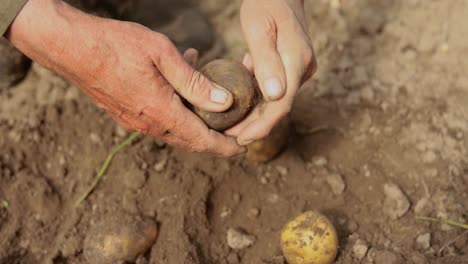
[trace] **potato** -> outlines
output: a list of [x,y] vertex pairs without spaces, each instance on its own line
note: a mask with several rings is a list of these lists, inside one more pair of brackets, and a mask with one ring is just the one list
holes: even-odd
[[289,264],[331,264],[335,259],[337,254],[338,240],[336,232],[334,227],[326,216],[314,211],[309,211],[302,214],[287,224],[283,229],[281,235],[281,246],[283,253]]
[[270,161],[278,155],[285,147],[287,145],[290,133],[290,121],[288,117],[286,117],[277,124],[266,138],[259,140],[247,145],[248,150],[246,154],[246,159],[251,161],[266,162]]
[[255,79],[244,66],[240,63],[228,60],[216,60],[207,64],[200,70],[207,78],[230,91],[233,95],[234,103],[227,111],[218,113],[209,112],[193,106],[193,111],[211,128],[218,131],[222,131],[231,127],[243,120],[256,104],[259,100],[260,94],[258,91],[258,85]]
[[84,256],[89,263],[98,264],[112,263],[129,261],[134,261],[138,256],[143,254],[154,244],[158,232],[156,224],[151,220],[125,215],[116,215],[105,220],[100,224],[95,226],[89,233],[86,238],[84,244]]

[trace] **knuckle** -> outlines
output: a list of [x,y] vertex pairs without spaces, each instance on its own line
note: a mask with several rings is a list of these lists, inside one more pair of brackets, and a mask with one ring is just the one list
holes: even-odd
[[184,86],[185,91],[186,95],[190,96],[194,96],[199,94],[200,92],[200,88],[204,85],[206,84],[206,80],[200,72],[196,71],[191,71],[188,75],[188,77]]
[[304,65],[308,67],[309,65],[314,64],[315,61],[314,54],[312,47],[308,46],[307,48],[303,49],[303,51],[301,53]]

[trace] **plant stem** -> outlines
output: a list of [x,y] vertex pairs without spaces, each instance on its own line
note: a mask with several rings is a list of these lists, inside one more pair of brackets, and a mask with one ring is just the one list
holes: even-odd
[[447,219],[440,219],[431,217],[421,216],[416,216],[416,219],[419,220],[423,220],[428,221],[437,222],[454,226],[466,229],[468,229],[468,224],[465,224],[451,220]]
[[132,143],[132,141],[140,135],[140,133],[138,132],[133,132],[130,136],[121,143],[115,147],[111,150],[96,177],[93,181],[91,185],[80,197],[75,203],[75,207],[77,207],[81,205],[81,204],[89,195],[95,188],[99,182],[106,171],[108,167],[114,156],[124,148]]

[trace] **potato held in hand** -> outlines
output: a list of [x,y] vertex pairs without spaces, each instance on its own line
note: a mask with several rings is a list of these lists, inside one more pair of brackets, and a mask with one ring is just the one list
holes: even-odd
[[281,246],[283,253],[289,264],[330,264],[335,260],[338,246],[338,238],[334,227],[328,219],[323,215],[317,212],[309,211],[304,213],[288,223],[283,229],[281,235]]
[[143,219],[136,217],[124,215],[116,215],[106,220],[94,227],[89,233],[84,242],[84,256],[89,263],[97,264],[118,263],[129,261],[134,261],[136,257],[145,253],[155,242],[157,235],[157,227],[155,223],[148,219]]
[[216,60],[207,64],[200,70],[202,74],[215,83],[225,88],[231,92],[233,96],[233,104],[229,109],[224,112],[218,113],[208,112],[196,107],[192,108],[194,112],[211,128],[218,131],[223,131],[235,125],[244,119],[256,104],[259,96],[258,89],[258,84],[254,78],[244,66],[240,63],[228,60]]

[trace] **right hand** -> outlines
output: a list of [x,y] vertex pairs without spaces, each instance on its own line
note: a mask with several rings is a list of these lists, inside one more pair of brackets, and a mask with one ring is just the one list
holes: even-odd
[[[194,105],[209,111],[220,112],[229,108],[233,101],[232,95],[225,89],[214,84],[189,65],[167,37],[137,24],[104,19],[85,14],[59,1],[47,0],[29,0],[11,26],[6,36],[16,46],[31,58],[62,75],[91,97],[96,104],[106,111],[123,127],[157,137],[172,145],[196,152],[208,152],[226,156],[234,156],[245,152],[245,148],[238,145],[235,140],[210,129],[194,114],[184,106],[181,96]],[[193,58],[193,49],[187,55]]]

